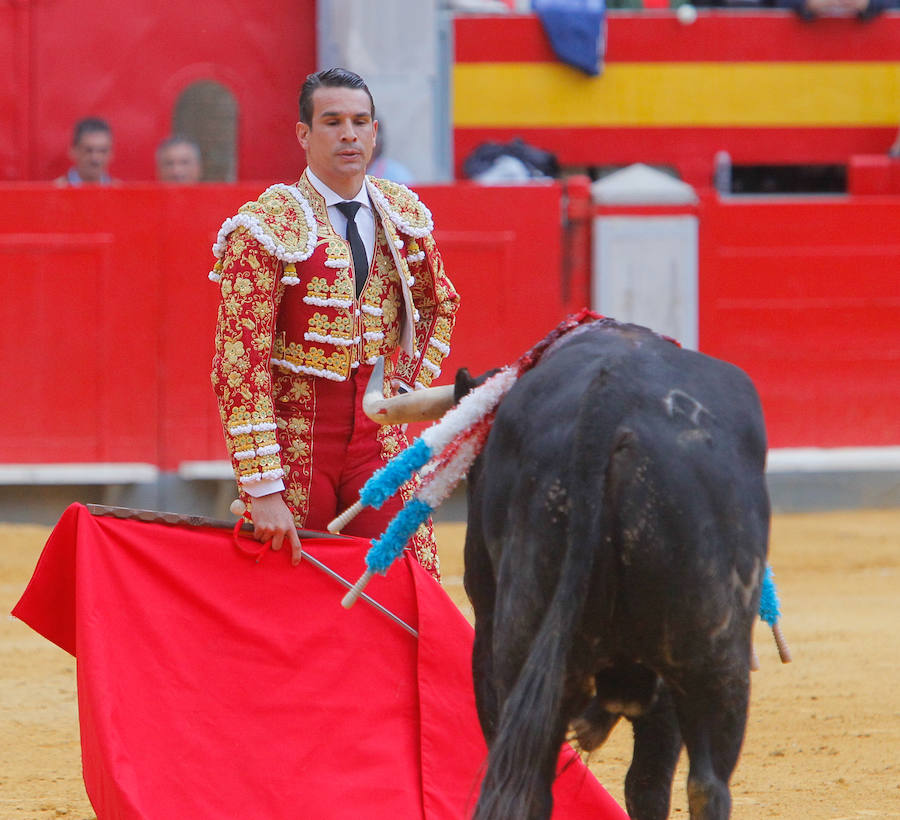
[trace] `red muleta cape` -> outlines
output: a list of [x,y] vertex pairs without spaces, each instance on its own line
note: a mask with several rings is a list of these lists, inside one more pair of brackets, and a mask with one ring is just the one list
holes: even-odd
[[[288,550],[268,554],[257,564],[235,549],[230,532],[211,528],[178,527],[94,516],[77,503],[66,510],[47,542],[33,577],[12,614],[76,657],[83,768],[87,792],[100,820],[248,819],[373,820],[461,820],[472,813],[487,753],[475,713],[470,662],[473,631],[438,583],[406,556],[368,586],[369,594],[419,631],[419,640],[362,601],[348,612],[339,605],[344,588],[307,563],[291,567]],[[627,818],[569,747],[563,747],[555,789],[555,818]],[[368,540],[349,538],[304,540],[304,549],[346,578],[356,578],[363,566]]]

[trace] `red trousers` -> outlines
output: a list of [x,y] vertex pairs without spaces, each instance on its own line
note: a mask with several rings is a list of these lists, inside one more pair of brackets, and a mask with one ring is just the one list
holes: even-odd
[[[361,365],[350,380],[338,382],[318,377],[287,375],[277,376],[273,385],[276,413],[280,420],[278,433],[286,486],[285,497],[295,510],[298,527],[324,531],[330,521],[359,499],[360,490],[369,478],[409,444],[401,428],[394,425],[382,427],[369,419],[362,410],[362,400],[372,369],[371,365]],[[374,539],[380,536],[414,490],[406,486],[377,509],[366,508],[342,530],[345,534]],[[430,522],[413,537],[410,545],[421,565],[437,577],[437,555]]]
[[[391,459],[384,451],[381,427],[366,416],[362,408],[362,400],[372,367],[362,364],[350,381],[338,382],[317,378],[313,379],[316,405],[312,422],[312,456],[313,464],[306,527],[323,530],[334,517],[359,499],[360,490],[376,470],[385,465]],[[380,509],[365,508],[345,529],[345,534],[373,538],[380,535],[393,517],[404,505],[399,493],[387,500]],[[398,429],[393,435],[402,438],[405,446],[406,438]]]

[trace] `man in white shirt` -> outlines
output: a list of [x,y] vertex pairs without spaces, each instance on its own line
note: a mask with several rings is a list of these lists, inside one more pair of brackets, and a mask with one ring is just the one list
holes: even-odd
[[[300,97],[296,137],[306,152],[308,167],[296,185],[275,185],[224,223],[213,250],[219,259],[210,277],[222,287],[212,378],[242,498],[247,502],[257,538],[280,548],[285,538],[291,543],[295,562],[300,558],[296,527],[319,529],[355,501],[368,476],[408,445],[404,433],[395,426],[378,427],[361,413],[361,398],[373,364],[380,355],[387,359],[385,391],[430,386],[448,352],[458,301],[433,240],[431,214],[414,193],[400,184],[365,176],[379,131],[371,95],[361,77],[343,69],[331,69],[307,76]],[[406,500],[401,496],[362,514],[345,530],[348,534],[377,537]],[[412,544],[420,564],[437,576],[437,555],[429,525],[416,534]]]

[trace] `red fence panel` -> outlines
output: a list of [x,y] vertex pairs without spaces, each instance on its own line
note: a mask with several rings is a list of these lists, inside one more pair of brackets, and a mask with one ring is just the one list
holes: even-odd
[[565,287],[561,247],[561,188],[557,185],[497,187],[464,183],[454,186],[421,187],[422,197],[434,214],[436,238],[449,274],[462,299],[452,346],[444,367],[445,379],[461,367],[468,367],[473,374],[514,361],[570,312],[584,304],[573,304]]
[[[222,220],[259,193],[260,185],[169,188],[147,184],[109,189],[58,189],[44,185],[14,184],[0,188],[0,343],[3,351],[0,390],[4,403],[4,423],[0,428],[0,463],[147,462],[172,471],[184,460],[224,459],[225,453],[209,379],[218,291],[205,277],[212,261],[211,246]],[[700,207],[700,349],[743,367],[755,381],[763,398],[772,447],[900,445],[900,271],[900,210],[896,198],[883,197],[760,201],[704,197]],[[435,231],[448,271],[463,299],[457,329],[441,381],[447,384],[458,366],[477,372],[513,361],[568,313],[583,306],[588,287],[585,265],[572,265],[564,248],[561,186],[489,187],[460,184],[419,189],[435,216]]]
[[0,307],[0,336],[4,357],[1,380],[6,422],[0,435],[0,461],[15,463],[96,461],[113,462],[147,462],[172,468],[172,458],[208,458],[211,450],[214,405],[208,390],[216,291],[206,278],[215,234],[225,211],[237,209],[247,195],[230,185],[179,190],[151,185],[106,189],[63,189],[24,184],[5,187],[0,195],[0,271],[5,291]]
[[900,445],[900,238],[900,209],[896,198],[846,198],[769,201],[709,198],[704,200],[701,221],[700,292],[700,344],[703,351],[739,364],[754,380],[762,395],[772,447]]
[[[146,184],[103,189],[58,189],[47,185],[11,184],[0,189],[0,272],[4,289],[0,307],[0,339],[4,360],[0,375],[5,424],[0,427],[0,463],[147,462],[171,470],[183,461],[226,457],[209,378],[218,290],[206,277],[213,261],[211,248],[222,220],[262,190],[258,184],[174,188]],[[446,266],[462,295],[464,306],[443,381],[450,381],[457,365],[478,371],[513,360],[573,308],[561,293],[560,187],[556,185],[506,188],[472,186],[420,188],[424,200],[432,209]]]

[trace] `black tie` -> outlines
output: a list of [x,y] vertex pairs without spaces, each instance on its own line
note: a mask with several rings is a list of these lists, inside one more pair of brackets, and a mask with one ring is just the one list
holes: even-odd
[[355,221],[356,214],[361,205],[359,201],[343,201],[335,205],[347,219],[346,238],[350,243],[355,273],[356,297],[360,297],[368,275],[368,260],[364,244]]

